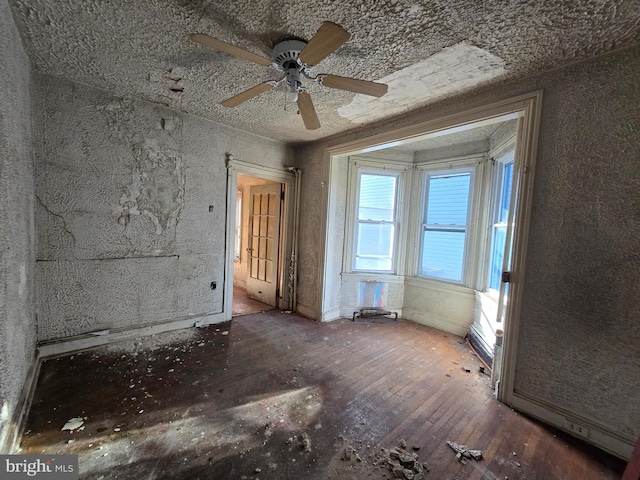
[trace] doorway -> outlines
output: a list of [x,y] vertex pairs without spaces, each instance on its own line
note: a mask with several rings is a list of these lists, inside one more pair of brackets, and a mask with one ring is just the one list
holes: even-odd
[[234,232],[234,266],[232,316],[243,315],[273,309],[277,306],[278,249],[280,233],[281,208],[283,201],[283,185],[278,182],[243,174],[237,174],[236,209]]
[[298,171],[292,168],[281,170],[256,165],[228,157],[227,209],[227,251],[224,316],[227,321],[236,316],[257,313],[277,308],[290,310],[293,296],[291,285],[295,279],[290,265],[295,249],[293,238],[293,194]]

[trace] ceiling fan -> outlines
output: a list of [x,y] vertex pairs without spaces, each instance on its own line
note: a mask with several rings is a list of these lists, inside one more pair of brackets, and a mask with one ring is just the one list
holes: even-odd
[[298,40],[284,40],[274,46],[271,60],[204,34],[193,34],[189,37],[194,42],[264,66],[271,66],[284,73],[284,77],[276,81],[268,81],[257,85],[222,102],[224,107],[235,107],[284,83],[288,90],[287,99],[292,102],[296,102],[306,128],[312,130],[319,128],[320,124],[308,90],[303,84],[303,77],[327,87],[378,97],[386,94],[388,86],[380,83],[327,74],[311,75],[311,69],[346,42],[350,36],[344,28],[326,20],[309,42]]

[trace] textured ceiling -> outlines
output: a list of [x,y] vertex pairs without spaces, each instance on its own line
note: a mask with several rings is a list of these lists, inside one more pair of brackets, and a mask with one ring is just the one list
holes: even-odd
[[[632,0],[513,1],[473,2],[466,0],[347,0],[339,2],[299,0],[211,1],[165,0],[136,1],[98,0],[9,0],[30,58],[38,71],[105,89],[119,95],[141,98],[284,142],[302,142],[317,139],[419,107],[440,98],[483,85],[537,72],[640,42],[640,2]],[[220,102],[263,81],[280,77],[271,67],[263,67],[190,42],[190,33],[204,33],[270,58],[272,46],[283,38],[296,37],[309,40],[325,19],[340,24],[352,35],[349,41],[313,69],[313,73],[327,73],[389,83],[389,92],[379,100],[308,83],[322,128],[312,131],[305,130],[295,104],[286,104],[284,91],[270,91],[233,109],[222,107]]]

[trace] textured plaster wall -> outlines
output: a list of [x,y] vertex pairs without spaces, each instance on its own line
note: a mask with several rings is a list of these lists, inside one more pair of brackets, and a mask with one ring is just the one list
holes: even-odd
[[318,232],[323,226],[323,184],[327,179],[325,150],[332,146],[476,107],[523,93],[544,89],[539,149],[535,175],[534,198],[516,370],[516,390],[606,425],[633,442],[640,432],[640,310],[640,263],[638,255],[640,248],[640,83],[640,49],[636,47],[552,72],[444,100],[415,113],[304,147],[298,151],[299,165],[306,171],[302,202],[312,206],[302,220],[299,302],[317,308],[322,246]]
[[468,332],[472,321],[474,304],[474,291],[461,287],[455,289],[447,285],[441,285],[436,282],[421,280],[409,280],[404,284],[403,318],[434,327],[447,332],[462,336]]
[[551,77],[555,80],[546,92],[534,197],[534,217],[532,222],[523,307],[524,320],[520,335],[515,387],[521,391],[594,419],[634,441],[640,432],[640,281],[640,75],[640,55],[637,50],[558,72]]
[[0,297],[0,450],[8,439],[9,431],[29,369],[34,361],[36,336],[34,280],[35,244],[33,191],[33,156],[31,142],[31,75],[29,61],[24,51],[9,8],[5,0],[0,0],[0,69],[3,73],[3,92],[0,96],[0,274],[1,278]]
[[[273,167],[286,164],[289,151],[284,145],[155,105],[114,96],[105,92],[49,76],[38,76],[37,80],[36,193],[38,305],[39,313],[38,339],[42,341],[68,337],[102,329],[129,328],[222,312],[227,176],[224,154],[231,153],[235,158]],[[213,280],[219,284],[213,292],[209,286]]]

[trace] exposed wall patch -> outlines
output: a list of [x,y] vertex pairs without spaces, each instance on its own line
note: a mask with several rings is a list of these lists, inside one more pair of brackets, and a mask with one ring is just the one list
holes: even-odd
[[112,215],[120,224],[126,224],[130,221],[131,215],[145,215],[154,223],[156,235],[160,235],[168,228],[177,224],[183,204],[185,178],[182,160],[180,156],[161,147],[155,139],[145,139],[141,145],[136,145],[134,151],[135,164],[132,173],[132,182],[127,188],[127,192],[121,196],[119,204],[114,207]]
[[365,123],[389,115],[400,113],[453,93],[458,93],[487,82],[505,73],[504,60],[484,50],[466,43],[459,43],[413,65],[378,80],[389,85],[387,94],[379,98],[357,94],[351,103],[338,109],[338,115],[355,123]]

